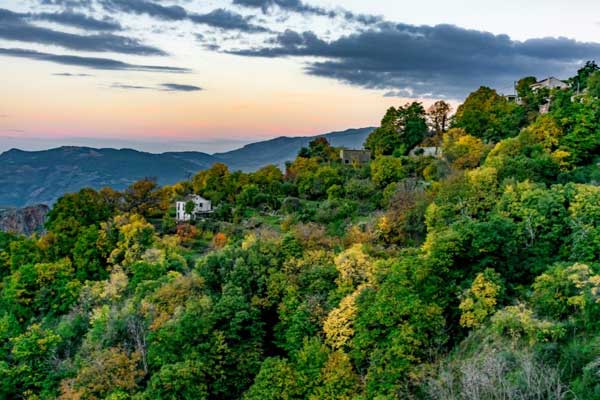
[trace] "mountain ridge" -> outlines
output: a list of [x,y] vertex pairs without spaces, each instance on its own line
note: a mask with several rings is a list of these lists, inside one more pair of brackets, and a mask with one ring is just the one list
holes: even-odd
[[147,177],[155,177],[161,186],[187,179],[200,170],[208,168],[216,162],[226,163],[231,170],[253,171],[271,163],[283,168],[285,161],[293,159],[301,147],[306,146],[313,138],[326,137],[333,146],[360,148],[373,128],[368,127],[310,136],[289,137],[283,136],[249,144],[232,151],[212,154],[196,151],[151,153],[129,148],[97,148],[85,146],[62,146],[42,151],[29,151],[13,148],[0,154],[0,170],[4,172],[0,176],[0,204],[15,207],[22,207],[37,204],[51,204],[59,197],[66,193],[77,191],[85,187],[99,188],[108,186],[120,191],[137,180]]

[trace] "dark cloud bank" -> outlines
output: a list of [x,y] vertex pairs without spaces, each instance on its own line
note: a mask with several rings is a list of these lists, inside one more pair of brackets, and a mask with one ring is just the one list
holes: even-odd
[[389,89],[388,95],[405,95],[411,93],[418,96],[447,96],[460,98],[480,84],[511,86],[513,81],[527,74],[558,75],[572,72],[584,61],[600,56],[600,44],[579,42],[565,38],[552,38],[532,39],[521,42],[512,40],[507,36],[466,29],[450,25],[420,26],[385,23],[374,29],[345,36],[329,42],[318,37],[312,32],[297,33],[289,30],[279,35],[261,47],[228,51],[233,54],[252,57],[315,57],[322,60],[308,63],[305,71],[312,75],[330,78],[367,88]]
[[77,66],[100,70],[123,70],[136,71],[157,72],[180,73],[185,73],[190,72],[190,69],[166,66],[144,65],[131,64],[116,60],[106,58],[88,57],[54,54],[24,49],[4,48],[0,48],[0,55],[13,57],[30,59],[34,60],[51,62],[64,65]]
[[118,31],[122,30],[122,26],[115,20],[108,18],[102,19],[102,20],[91,17],[84,14],[70,11],[62,11],[64,12],[51,13],[28,14],[29,17],[35,20],[47,21],[83,29],[85,30],[106,31]]
[[110,52],[139,55],[167,55],[164,51],[152,46],[145,45],[138,40],[110,33],[103,33],[87,35],[83,35],[64,32],[34,25],[29,22],[30,19],[43,19],[56,21],[60,20],[67,21],[69,25],[78,24],[80,28],[84,25],[89,29],[93,26],[97,26],[101,21],[85,17],[77,14],[20,14],[4,9],[0,9],[0,38],[7,40],[58,46],[73,50],[100,52]]
[[201,14],[191,13],[182,7],[176,5],[170,6],[165,6],[156,2],[141,0],[99,0],[105,9],[122,12],[143,15],[147,15],[165,21],[183,21],[187,20],[195,23],[202,24],[212,27],[225,30],[235,30],[248,33],[266,32],[269,30],[261,26],[251,23],[252,18],[221,8],[217,9],[205,14]]

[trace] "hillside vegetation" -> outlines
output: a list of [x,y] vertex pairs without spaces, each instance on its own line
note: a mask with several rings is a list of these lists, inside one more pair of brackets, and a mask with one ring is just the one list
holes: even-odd
[[[570,82],[586,91],[578,95],[572,90],[531,92],[529,77],[519,83],[520,104],[510,102],[485,86],[470,95],[450,122],[448,104],[439,101],[427,112],[419,102],[388,109],[380,125],[365,142],[374,155],[370,164],[342,164],[338,150],[323,138],[312,140],[284,170],[270,165],[252,173],[235,172],[218,163],[175,185],[163,187],[146,178],[121,191],[86,189],[61,197],[49,213],[44,236],[23,237],[0,233],[0,397],[15,399],[378,399],[600,399],[600,71],[590,62]],[[174,221],[174,202],[194,192],[210,199],[217,208],[210,217],[182,225]],[[411,149],[418,145],[441,148],[444,157],[427,157]],[[551,97],[550,112],[541,116],[538,109]]]

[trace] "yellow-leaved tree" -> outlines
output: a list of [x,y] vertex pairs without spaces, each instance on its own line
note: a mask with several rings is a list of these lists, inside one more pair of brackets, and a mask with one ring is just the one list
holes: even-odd
[[503,297],[504,289],[500,275],[491,269],[487,269],[482,273],[478,273],[470,288],[465,293],[459,307],[461,311],[460,324],[465,327],[470,328],[478,328],[488,318],[495,312],[498,302]]

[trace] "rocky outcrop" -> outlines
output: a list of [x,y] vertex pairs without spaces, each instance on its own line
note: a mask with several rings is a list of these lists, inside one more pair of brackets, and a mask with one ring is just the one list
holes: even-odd
[[27,235],[42,231],[46,217],[49,211],[49,207],[45,205],[38,205],[22,208],[0,208],[0,231],[8,232]]

